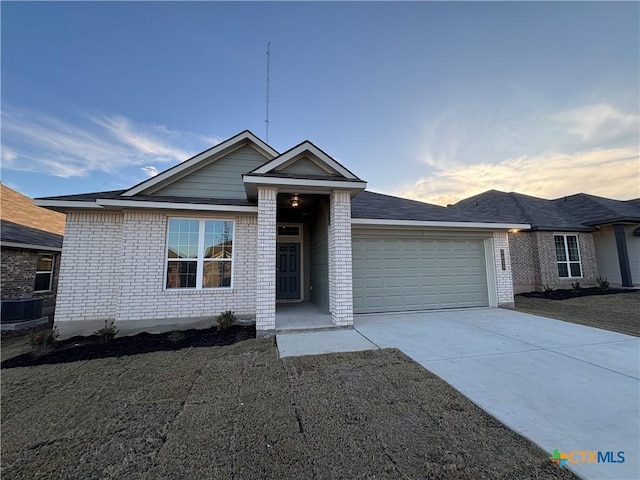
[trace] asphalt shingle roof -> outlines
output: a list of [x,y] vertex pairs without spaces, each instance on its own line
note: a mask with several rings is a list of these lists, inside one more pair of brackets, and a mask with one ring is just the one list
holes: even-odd
[[62,248],[63,240],[63,236],[29,227],[5,220],[0,220],[0,237],[2,242],[7,242],[19,244],[39,246],[58,248]]
[[581,193],[557,199],[551,201],[560,208],[570,213],[572,217],[586,225],[598,225],[623,221],[627,221],[640,222],[640,199],[624,201],[617,200]]
[[554,200],[545,199],[512,192],[503,192],[495,190],[491,190],[463,200],[448,208],[457,211],[464,211],[477,214],[486,219],[491,218],[495,221],[522,223],[529,223],[536,230],[594,231],[593,226],[622,220],[635,221],[640,221],[640,200],[621,201],[584,194],[578,194]]
[[351,202],[352,218],[382,219],[401,220],[432,221],[467,222],[475,222],[480,221],[472,215],[464,211],[459,211],[427,203],[372,192],[364,191],[355,197]]

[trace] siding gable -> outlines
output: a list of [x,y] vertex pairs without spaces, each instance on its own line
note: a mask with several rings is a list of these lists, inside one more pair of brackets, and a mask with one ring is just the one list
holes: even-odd
[[340,175],[331,168],[331,173],[328,172],[308,157],[304,156],[292,162],[278,168],[275,170],[278,172],[290,174],[306,174],[330,176]]
[[174,196],[231,199],[246,199],[246,195],[242,175],[251,171],[270,160],[250,146],[244,146],[197,170],[150,194],[157,196]]

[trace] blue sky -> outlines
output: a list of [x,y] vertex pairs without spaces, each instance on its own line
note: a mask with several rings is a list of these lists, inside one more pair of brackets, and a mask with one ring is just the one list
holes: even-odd
[[271,40],[270,145],[282,152],[307,138],[368,182],[371,190],[445,204],[491,188],[553,198],[582,191],[622,199],[640,197],[640,4],[636,2],[568,3],[422,3],[184,2],[26,3],[2,2],[2,132],[2,178],[6,184],[34,197],[126,188],[247,128],[264,139],[266,46]]

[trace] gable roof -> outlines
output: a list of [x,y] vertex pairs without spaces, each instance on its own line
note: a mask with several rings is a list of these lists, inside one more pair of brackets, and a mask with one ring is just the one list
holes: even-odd
[[497,221],[511,221],[531,224],[531,230],[595,231],[594,225],[598,225],[615,221],[640,221],[640,201],[636,200],[628,201],[621,201],[583,194],[578,194],[554,200],[549,200],[513,192],[504,192],[496,190],[491,190],[462,200],[455,204],[448,207],[453,210],[474,213],[483,218],[492,218]]
[[283,167],[294,162],[299,158],[306,154],[321,168],[327,172],[327,175],[333,176],[332,171],[337,172],[337,174],[348,180],[355,181],[363,181],[311,142],[306,140],[288,150],[282,154],[274,158],[257,168],[247,174],[251,176],[266,175],[279,176],[278,170]]
[[130,197],[144,192],[156,187],[165,186],[185,176],[185,175],[213,162],[222,157],[228,153],[245,145],[250,145],[261,153],[268,159],[278,156],[278,152],[260,139],[248,130],[246,130],[238,134],[162,172],[157,175],[138,184],[120,194],[124,197]]

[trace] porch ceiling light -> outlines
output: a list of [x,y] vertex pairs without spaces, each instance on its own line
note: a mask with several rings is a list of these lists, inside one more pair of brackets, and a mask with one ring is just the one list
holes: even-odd
[[299,207],[300,203],[300,200],[296,193],[294,194],[291,199],[290,202],[292,208],[296,208]]

